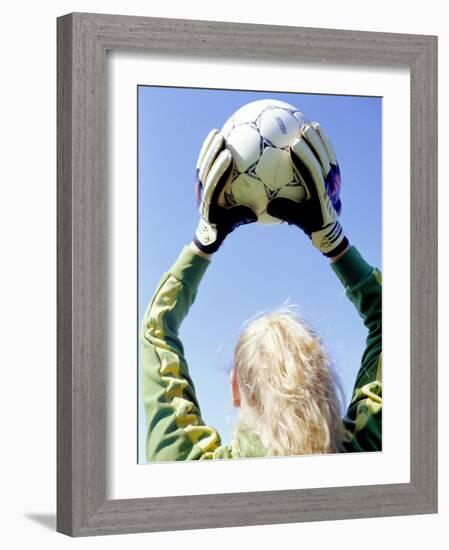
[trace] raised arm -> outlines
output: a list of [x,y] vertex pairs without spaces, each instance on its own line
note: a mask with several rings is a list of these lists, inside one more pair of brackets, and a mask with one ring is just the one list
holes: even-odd
[[198,459],[204,453],[215,450],[220,444],[220,438],[216,431],[204,423],[196,396],[194,384],[190,376],[182,343],[179,337],[180,326],[195,299],[198,286],[209,264],[209,260],[199,255],[190,247],[185,247],[171,269],[163,275],[144,316],[141,331],[142,386],[147,426],[147,461],[160,461]]
[[141,332],[142,386],[147,426],[147,461],[158,461],[225,458],[230,456],[229,449],[222,445],[218,433],[203,421],[193,382],[190,375],[182,343],[179,337],[179,329],[195,299],[199,284],[210,262],[213,253],[217,251],[228,234],[240,225],[250,223],[256,220],[254,213],[246,207],[238,207],[226,211],[217,204],[217,198],[230,176],[233,161],[222,136],[216,131],[212,131],[204,142],[198,161],[196,187],[198,203],[201,216],[193,243],[183,249],[173,266],[163,276],[147,308],[142,324]]
[[382,449],[382,296],[381,273],[366,262],[355,247],[350,247],[345,254],[331,265],[345,287],[347,296],[355,306],[368,331],[365,348],[355,383],[351,401],[343,422],[351,437],[350,441],[345,444],[346,451],[378,451]]
[[299,203],[283,198],[274,198],[268,206],[268,213],[302,229],[317,249],[331,260],[333,268],[346,288],[346,294],[354,304],[368,331],[368,335],[360,369],[357,375],[352,398],[344,423],[350,437],[350,442],[345,445],[345,451],[372,451],[381,450],[382,398],[381,365],[382,336],[381,329],[381,274],[365,261],[355,247],[349,245],[339,220],[341,205],[339,196],[340,182],[340,172],[334,151],[329,139],[317,123],[303,125],[300,138],[293,141],[290,146],[290,153],[296,176],[304,186],[306,193],[306,201]]

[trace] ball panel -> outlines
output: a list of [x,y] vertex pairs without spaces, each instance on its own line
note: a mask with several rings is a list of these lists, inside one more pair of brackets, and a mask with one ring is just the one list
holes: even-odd
[[246,170],[252,165],[256,163],[260,155],[260,144],[261,140],[259,132],[253,127],[249,125],[241,125],[233,128],[230,133],[227,139],[227,144],[232,154],[235,164],[236,169],[240,172],[244,172]]
[[288,111],[278,108],[265,110],[258,121],[258,126],[263,137],[267,137],[272,144],[277,147],[284,148],[288,147],[293,138],[299,137],[299,131],[300,127],[296,118]]
[[273,108],[279,108],[284,109],[288,111],[294,112],[297,111],[297,108],[290,104],[286,102],[279,100],[271,99],[267,99],[269,100],[263,100],[266,104],[266,108],[270,109]]
[[258,215],[266,209],[267,201],[267,197],[264,186],[261,181],[247,174],[241,174],[231,185],[231,190],[234,201],[238,204],[245,205],[251,207],[256,214]]
[[241,124],[251,122],[255,123],[257,119],[260,115],[266,108],[269,104],[269,101],[265,100],[260,100],[248,104],[239,109],[234,115],[235,120],[236,124]]
[[293,180],[293,170],[289,153],[288,151],[283,150],[271,147],[266,147],[263,152],[255,170],[256,174],[269,189],[270,190],[274,191],[287,184]]
[[229,208],[233,206],[236,206],[236,203],[232,194],[232,185],[231,181],[228,181],[220,193],[217,200],[218,204],[227,208]]
[[302,112],[298,111],[294,111],[293,115],[297,120],[299,124],[300,128],[304,125],[307,121],[304,116]]
[[256,122],[257,118],[267,109],[275,107],[286,109],[293,112],[298,110],[296,108],[284,102],[276,100],[265,99],[263,100],[259,100],[246,104],[234,113],[234,121],[236,125],[251,122]]
[[269,215],[266,211],[258,215],[258,219],[257,221],[262,224],[271,225],[278,225],[283,222],[277,218],[270,215]]
[[282,198],[286,198],[298,202],[303,202],[306,198],[306,193],[304,187],[300,184],[296,182],[292,182],[280,188],[276,194],[276,197]]

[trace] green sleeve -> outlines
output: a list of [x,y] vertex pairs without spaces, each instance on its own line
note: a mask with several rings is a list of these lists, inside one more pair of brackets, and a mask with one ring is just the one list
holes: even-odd
[[142,387],[147,426],[147,439],[146,444],[148,461],[164,461],[227,457],[227,450],[221,444],[219,435],[214,428],[208,426],[203,422],[192,379],[190,377],[182,343],[178,335],[180,326],[195,299],[198,286],[210,262],[194,253],[190,248],[185,247],[176,262],[168,272],[164,274],[147,309],[142,323],[141,334]]
[[331,265],[345,287],[347,296],[355,306],[368,331],[365,348],[355,383],[351,401],[343,421],[350,438],[349,442],[344,445],[346,451],[380,451],[382,447],[382,296],[381,273],[366,262],[355,247],[351,247],[343,257]]

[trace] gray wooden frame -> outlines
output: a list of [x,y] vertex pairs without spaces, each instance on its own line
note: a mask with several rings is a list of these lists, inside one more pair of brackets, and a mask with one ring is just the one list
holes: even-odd
[[[74,536],[221,527],[369,517],[432,513],[437,511],[437,37],[429,36],[259,25],[75,13],[58,18],[58,360],[57,531]],[[132,50],[140,52],[201,56],[377,65],[410,68],[411,78],[411,405],[411,483],[299,490],[291,490],[119,500],[107,500],[105,467],[107,352],[107,249],[108,237],[106,153],[106,54],[107,50]]]

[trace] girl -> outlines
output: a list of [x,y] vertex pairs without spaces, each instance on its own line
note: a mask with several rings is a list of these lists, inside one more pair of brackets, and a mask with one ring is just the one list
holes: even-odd
[[240,225],[256,222],[257,217],[248,206],[225,208],[218,205],[218,196],[230,178],[233,160],[222,135],[214,129],[206,139],[198,158],[196,188],[201,217],[193,242],[185,247],[172,267],[162,278],[145,314],[141,330],[144,403],[147,423],[147,460],[154,461],[230,458],[381,450],[382,387],[381,376],[381,276],[378,270],[369,265],[345,236],[338,219],[341,207],[339,197],[340,173],[331,144],[317,123],[303,125],[300,138],[290,144],[290,154],[296,174],[306,189],[307,199],[301,204],[282,198],[273,198],[267,208],[268,213],[302,229],[321,253],[327,257],[368,330],[366,345],[349,407],[343,420],[340,416],[338,385],[329,368],[329,360],[318,336],[288,309],[282,309],[254,320],[246,326],[237,343],[230,380],[233,405],[239,408],[239,417],[231,444],[223,444],[218,433],[203,421],[178,331],[194,300],[200,283],[213,257],[228,234]]

